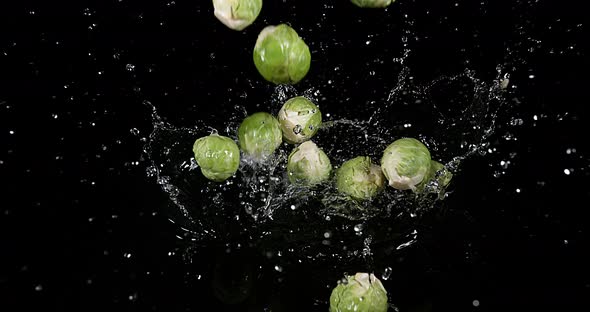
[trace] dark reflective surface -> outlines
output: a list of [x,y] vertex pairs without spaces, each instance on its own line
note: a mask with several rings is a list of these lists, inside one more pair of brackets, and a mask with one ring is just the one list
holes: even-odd
[[[266,1],[259,19],[243,32],[230,31],[213,17],[210,1],[112,1],[64,3],[2,2],[0,8],[0,174],[4,179],[0,226],[3,265],[0,269],[0,311],[17,311],[38,308],[55,311],[327,311],[330,292],[345,272],[372,271],[381,278],[391,301],[401,311],[432,311],[583,310],[590,291],[588,247],[588,117],[587,26],[578,3],[539,1],[399,1],[385,11],[361,10],[344,1]],[[153,127],[148,100],[168,123],[206,133],[201,124],[221,129],[242,119],[236,111],[279,111],[275,87],[260,78],[251,60],[251,50],[259,30],[267,24],[290,23],[311,47],[312,65],[307,77],[290,92],[311,94],[333,118],[368,120],[377,111],[394,125],[387,134],[417,136],[432,140],[438,156],[449,162],[463,142],[479,142],[481,131],[466,132],[467,127],[495,123],[485,153],[472,155],[460,163],[447,198],[419,217],[405,215],[369,219],[358,236],[354,222],[334,217],[328,220],[311,209],[278,209],[274,219],[255,223],[236,200],[227,201],[202,221],[207,229],[215,229],[218,235],[192,240],[195,223],[189,223],[146,169],[151,165],[143,151]],[[511,79],[496,117],[466,118],[481,108],[473,106],[472,80],[457,84],[441,78],[471,73],[485,83],[495,80],[498,68]],[[391,95],[404,70],[409,92]],[[202,186],[206,181],[197,175],[181,183],[187,188]],[[206,201],[193,192],[193,210]],[[355,136],[341,139],[336,145],[355,144]],[[190,159],[190,150],[169,157]],[[465,124],[442,123],[438,120],[468,120]],[[318,134],[328,144],[332,133]],[[427,96],[417,95],[433,83]],[[192,143],[190,136],[175,139]]]

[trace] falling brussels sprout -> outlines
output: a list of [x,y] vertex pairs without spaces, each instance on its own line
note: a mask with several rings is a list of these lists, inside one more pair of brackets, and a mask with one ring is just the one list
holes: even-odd
[[289,179],[291,183],[309,185],[314,185],[320,183],[329,179],[332,166],[328,157],[316,144],[311,141],[306,141],[294,149],[291,153],[288,158],[287,170]]
[[394,0],[351,0],[354,4],[360,7],[365,8],[384,8],[388,6],[392,3],[396,1]]
[[370,158],[365,156],[359,156],[343,163],[336,173],[336,186],[339,191],[356,199],[369,199],[377,194],[384,186],[384,177],[380,167],[372,163]]
[[255,65],[260,74],[267,80],[276,84],[294,84],[300,81],[307,73],[310,67],[311,55],[308,47],[305,43],[291,27],[285,24],[281,24],[276,26],[266,26],[260,33],[257,39],[253,53],[253,57]]
[[269,114],[264,112],[258,112],[246,117],[238,128],[238,140],[240,148],[244,154],[257,161],[263,160],[270,156],[282,142],[282,133],[278,122],[276,118]]
[[204,176],[212,181],[221,182],[234,175],[239,166],[240,160],[240,153],[238,147],[234,141],[227,137],[213,134],[208,136],[197,139],[193,146],[193,150],[194,156]]
[[431,164],[431,158],[430,153],[426,146],[416,139],[410,138],[403,138],[395,141],[386,148],[381,159],[381,166],[384,174],[392,187],[401,190],[406,190],[410,189],[416,191],[418,186],[425,178],[429,172]]
[[416,188],[421,191],[428,185],[431,189],[428,191],[433,192],[443,192],[449,184],[452,178],[453,174],[443,165],[440,162],[432,160],[431,163],[430,169],[425,178]]
[[330,312],[386,312],[388,309],[387,296],[387,292],[378,278],[375,277],[374,274],[362,273],[357,273],[353,276],[347,276],[345,281],[338,284],[333,290],[330,297]]
[[322,121],[321,113],[317,106],[305,97],[299,96],[290,99],[283,105],[278,114],[278,118],[285,140],[290,143],[300,143],[308,140],[316,134]]
[[218,20],[231,29],[240,31],[253,23],[260,13],[262,6],[262,0],[213,0],[214,14]]

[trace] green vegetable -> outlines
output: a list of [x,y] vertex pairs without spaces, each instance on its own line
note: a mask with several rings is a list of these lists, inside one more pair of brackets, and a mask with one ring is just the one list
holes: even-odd
[[389,185],[396,189],[405,190],[409,189],[416,191],[418,186],[425,178],[429,172],[431,164],[431,156],[426,146],[416,139],[410,138],[403,138],[393,142],[385,150],[381,161],[381,165],[384,175],[389,180]]
[[291,183],[309,185],[314,185],[320,183],[329,179],[332,166],[328,157],[316,144],[311,141],[306,141],[294,149],[291,153],[288,158],[287,170],[289,179]]
[[267,80],[276,84],[294,84],[300,81],[307,73],[310,67],[311,55],[308,47],[305,43],[291,27],[285,24],[281,24],[277,26],[266,26],[260,33],[257,39],[253,53],[253,57],[255,65],[260,74]]
[[269,114],[264,112],[258,112],[244,119],[238,129],[238,140],[240,148],[244,154],[258,161],[264,160],[273,153],[282,142],[282,133],[280,129],[279,123],[276,118]]
[[262,5],[262,0],[213,0],[214,14],[222,23],[231,29],[236,30],[242,30],[253,23],[261,11]]
[[336,173],[336,186],[339,191],[356,199],[368,199],[376,195],[384,186],[384,177],[380,167],[372,163],[370,157],[360,156],[343,163]]
[[351,0],[354,4],[360,7],[365,8],[384,8],[388,6],[392,3],[396,1],[394,0]]
[[453,175],[446,167],[439,162],[432,160],[429,172],[425,178],[416,188],[421,191],[428,185],[433,188],[429,191],[439,192],[444,191],[452,179]]
[[385,312],[388,310],[387,293],[382,284],[373,274],[363,273],[357,273],[353,276],[347,276],[346,281],[338,284],[333,290],[330,297],[330,312]]
[[322,121],[321,113],[317,106],[305,97],[299,96],[290,99],[283,105],[278,114],[278,118],[285,140],[290,143],[300,143],[308,140],[316,134]]
[[227,137],[213,134],[208,136],[197,139],[193,146],[193,150],[194,156],[204,176],[212,181],[221,182],[234,175],[239,166],[240,160],[240,153],[238,147],[234,141]]

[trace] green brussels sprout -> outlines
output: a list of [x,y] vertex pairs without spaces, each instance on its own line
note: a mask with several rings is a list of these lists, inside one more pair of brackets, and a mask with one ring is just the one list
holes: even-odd
[[311,57],[309,49],[305,43],[291,27],[285,24],[281,24],[276,26],[266,26],[260,33],[257,39],[253,53],[253,57],[255,65],[260,74],[267,80],[276,84],[294,84],[300,81],[307,73],[310,67]]
[[240,148],[245,154],[255,160],[260,161],[265,159],[273,153],[282,142],[282,134],[279,123],[275,117],[265,112],[258,112],[246,117],[238,128],[238,140]]
[[329,157],[311,141],[306,141],[294,149],[288,157],[287,169],[289,181],[296,184],[314,185],[325,181],[329,178],[332,168]]
[[430,153],[426,146],[416,139],[410,138],[403,138],[393,142],[385,150],[381,162],[381,166],[384,174],[392,187],[401,190],[405,190],[409,189],[416,191],[418,186],[425,178],[429,172],[431,164],[431,158]]
[[262,0],[213,0],[214,14],[218,20],[231,29],[240,31],[253,23],[260,13],[262,6]]
[[357,273],[353,276],[347,276],[346,281],[338,284],[333,290],[330,297],[330,312],[386,312],[388,309],[388,303],[387,292],[378,278],[375,277],[374,274],[362,273]]
[[193,146],[193,150],[194,156],[204,176],[209,179],[216,182],[221,182],[234,175],[239,166],[240,160],[240,152],[235,142],[231,139],[221,135],[213,134],[208,136],[197,139]]
[[290,99],[283,105],[278,114],[278,118],[285,140],[290,143],[300,143],[308,140],[316,134],[322,121],[321,113],[317,106],[305,97],[299,96]]
[[365,156],[359,156],[343,163],[336,173],[336,186],[339,191],[356,199],[368,199],[376,195],[384,186],[384,177],[380,167],[372,163],[370,158]]
[[447,187],[451,180],[453,175],[444,165],[437,161],[433,160],[432,159],[430,169],[425,179],[421,182],[417,188],[420,190],[423,190],[427,184],[431,184],[431,182],[434,182],[433,189],[432,191],[438,192],[443,191]]
[[394,0],[351,0],[354,4],[360,7],[365,8],[384,8],[388,6],[392,3],[396,1]]

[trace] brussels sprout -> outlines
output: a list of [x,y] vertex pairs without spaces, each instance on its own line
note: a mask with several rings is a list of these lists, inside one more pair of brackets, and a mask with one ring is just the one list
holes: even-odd
[[388,310],[387,293],[379,279],[372,274],[364,273],[357,273],[353,276],[347,276],[346,281],[338,284],[333,290],[330,297],[330,312],[385,312]]
[[322,121],[321,113],[317,106],[305,97],[299,96],[290,99],[283,105],[278,114],[278,118],[285,140],[290,143],[300,143],[308,140],[315,135]]
[[310,67],[311,55],[308,47],[305,43],[291,27],[285,24],[281,24],[277,26],[266,26],[260,33],[257,39],[253,53],[253,57],[255,65],[260,74],[267,80],[276,84],[294,84],[300,81],[307,73]]
[[433,189],[430,191],[438,192],[443,191],[447,187],[451,180],[453,175],[446,167],[439,162],[432,160],[429,172],[423,181],[418,185],[417,189],[421,190],[428,185],[432,185]]
[[368,199],[374,196],[383,188],[385,179],[380,167],[372,163],[370,158],[365,156],[359,156],[343,163],[336,173],[336,186],[339,191],[356,199]]
[[280,129],[279,123],[276,118],[269,114],[264,112],[258,112],[246,117],[238,128],[238,139],[239,145],[244,154],[249,156],[258,161],[263,160],[270,156],[282,142],[282,133]]
[[416,191],[416,187],[424,180],[430,169],[431,161],[430,153],[425,145],[413,138],[403,138],[393,142],[385,150],[381,162],[381,166],[384,174],[392,187],[401,190],[405,190],[410,189]]
[[384,8],[388,6],[392,3],[396,1],[394,0],[351,0],[354,4],[360,7],[365,8]]
[[238,147],[234,141],[227,137],[213,134],[208,136],[197,139],[193,146],[193,150],[194,156],[204,176],[212,181],[221,182],[235,174],[239,166],[240,160],[240,153]]
[[253,23],[261,11],[262,5],[262,0],[213,0],[214,14],[224,25],[234,30],[242,30]]
[[287,170],[289,179],[291,183],[313,185],[323,182],[329,178],[332,167],[328,157],[316,144],[311,141],[306,141],[294,149],[291,153],[288,158]]

